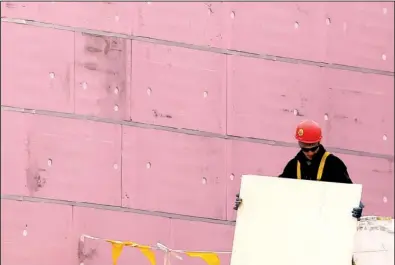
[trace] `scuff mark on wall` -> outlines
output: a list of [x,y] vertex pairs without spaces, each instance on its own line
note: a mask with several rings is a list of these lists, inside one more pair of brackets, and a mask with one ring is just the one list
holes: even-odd
[[30,137],[29,136],[26,142],[26,149],[28,156],[27,166],[26,171],[26,185],[25,185],[28,190],[30,195],[32,195],[38,191],[45,186],[46,182],[46,178],[42,177],[42,172],[46,172],[46,169],[40,168],[34,157],[31,153],[31,147],[30,143],[31,143]]
[[205,3],[205,4],[208,9],[211,15],[212,14],[214,13],[214,12],[212,8],[212,7],[211,3]]
[[172,116],[168,114],[163,114],[154,109],[155,110],[151,110],[153,111],[153,116],[156,118],[160,117],[161,118],[172,118]]
[[[127,84],[126,75],[127,77],[126,69],[128,50],[127,48],[128,40],[115,37],[101,36],[93,34],[82,33],[76,36],[76,53],[77,79],[80,79],[78,83],[83,83],[85,92],[77,93],[79,101],[81,98],[81,104],[87,103],[96,110],[95,113],[89,113],[92,115],[103,115],[111,117],[114,115],[124,117],[128,113],[127,104],[127,93],[126,88]],[[91,72],[84,71],[85,68]],[[83,109],[89,109],[84,106]],[[77,110],[81,109],[77,106]]]
[[97,253],[96,249],[90,248],[89,249],[86,253],[85,250],[85,245],[84,241],[80,240],[79,241],[78,245],[77,254],[78,260],[80,264],[86,262],[84,261],[89,260],[93,258]]

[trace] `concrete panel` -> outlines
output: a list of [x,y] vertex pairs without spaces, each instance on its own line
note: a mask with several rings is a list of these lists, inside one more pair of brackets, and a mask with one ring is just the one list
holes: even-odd
[[180,42],[206,46],[223,47],[226,43],[226,37],[224,16],[225,12],[223,3],[206,3],[202,2],[190,3],[184,3],[178,2],[170,3],[148,2],[135,3],[138,7],[137,22],[135,26],[135,35]]
[[235,196],[240,190],[241,176],[248,174],[256,175],[277,176],[281,174],[287,162],[295,156],[299,150],[296,148],[282,147],[238,141],[234,141],[228,140],[227,145],[227,220],[236,220],[236,211],[233,209],[235,200]]
[[117,125],[75,120],[2,111],[2,141],[5,145],[2,149],[2,162],[4,162],[2,172],[2,192],[9,194],[28,195],[32,196],[77,201],[100,203],[110,205],[121,205],[121,172],[120,168],[121,158],[121,127]]
[[25,115],[14,112],[7,112],[2,110],[1,113],[1,166],[1,193],[4,194],[11,191],[21,194],[26,194],[26,190],[25,185],[27,185],[26,180],[26,168],[27,154],[24,150],[24,143],[26,140],[26,131],[28,131],[28,126]]
[[325,100],[329,105],[327,110],[328,120],[325,125],[326,130],[324,135],[325,143],[329,146],[334,146],[348,149],[361,150],[369,152],[387,154],[394,154],[393,146],[394,144],[394,77],[326,69],[323,89],[328,90],[324,94],[329,95]]
[[227,108],[228,112],[227,129],[228,134],[242,136],[284,141],[294,141],[294,126],[303,119],[313,119],[319,122],[323,120],[326,107],[328,90],[322,87],[322,69],[317,67],[268,61],[244,57],[228,57],[228,77]]
[[1,264],[8,264],[50,265],[57,264],[61,265],[78,264],[77,255],[77,241],[71,236],[72,210],[71,206],[14,201],[9,201],[1,199],[1,243],[2,247]]
[[43,2],[39,3],[25,2],[10,2],[6,3],[2,2],[2,8],[1,15],[7,17],[34,20],[42,22],[59,24],[67,26],[80,27],[99,30],[122,33],[131,34],[135,16],[135,3],[111,2]]
[[[86,234],[93,236],[110,239],[127,241],[128,240],[142,244],[153,245],[159,242],[164,244],[168,244],[170,240],[170,219],[167,219],[153,216],[133,214],[131,213],[109,211],[85,208],[75,208],[73,218],[74,227],[75,233],[79,235]],[[111,264],[111,244],[104,241],[94,241],[86,238],[83,248],[85,257],[81,256],[80,261],[87,265],[100,264]],[[149,261],[139,250],[127,247],[125,247],[118,261],[118,265],[132,264],[150,265]],[[157,264],[163,263],[163,254],[157,251]]]
[[327,28],[327,40],[326,61],[334,63],[391,71],[394,72],[394,7],[393,3],[387,2],[333,2],[329,3],[324,3],[327,17],[330,19],[331,23]]
[[76,33],[75,46],[75,113],[123,120],[129,119],[130,79],[131,49],[131,41],[124,39]]
[[345,163],[347,165],[350,176],[354,183],[358,183],[363,185],[362,199],[366,207],[364,210],[364,215],[389,216],[394,216],[394,181],[393,162],[384,159],[365,157],[361,157],[339,154],[338,155]]
[[[181,128],[185,128],[222,133],[226,133],[226,57],[223,55],[193,50],[138,42],[133,42],[132,91],[131,115],[132,120],[142,122]],[[153,3],[154,6],[162,3]],[[176,3],[185,5],[186,3]]]
[[[171,224],[171,246],[175,249],[202,251],[230,251],[232,247],[234,228],[233,226],[198,222],[194,222],[172,219]],[[184,260],[182,261],[173,258],[171,264],[178,265],[186,264],[191,265],[207,265],[204,261],[199,258],[192,258],[187,256],[183,256]],[[230,254],[218,254],[222,265],[229,265],[230,261]]]
[[225,141],[221,139],[210,138],[186,135],[156,130],[123,127],[122,178],[122,204],[129,207],[141,209],[213,218],[225,219],[226,209],[225,150]]
[[326,26],[324,12],[324,3],[299,2],[289,3],[266,2],[254,3],[235,3],[227,3],[229,6],[229,13],[227,16],[226,23],[230,24],[230,49],[239,50],[255,53],[268,54],[286,57],[299,58],[309,60],[322,61],[324,57],[325,49]]
[[1,64],[5,66],[0,70],[3,77],[1,81],[1,103],[5,105],[9,105],[27,108],[34,108],[66,112],[72,112],[74,107],[73,103],[74,93],[74,67],[73,63],[74,53],[74,33],[46,28],[39,28],[21,25],[5,23],[1,22],[2,36],[8,36],[1,39]]

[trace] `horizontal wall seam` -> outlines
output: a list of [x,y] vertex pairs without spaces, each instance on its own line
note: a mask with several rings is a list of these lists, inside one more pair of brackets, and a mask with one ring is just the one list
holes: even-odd
[[[190,135],[223,139],[227,139],[246,142],[285,147],[299,148],[298,143],[291,143],[266,139],[262,139],[249,137],[244,137],[231,135],[227,135],[183,128],[179,128],[143,123],[138,122],[117,120],[77,114],[52,111],[23,108],[1,105],[1,110],[4,111],[17,112],[30,114],[65,118],[79,120],[86,120],[98,122],[122,125],[130,127],[135,127],[149,129],[172,132]],[[326,147],[327,150],[333,153],[376,158],[385,159],[392,163],[394,159],[394,155],[374,153],[362,151],[345,149],[333,147]]]
[[20,201],[36,203],[46,203],[60,205],[65,205],[74,207],[89,208],[103,210],[118,212],[124,212],[143,215],[174,219],[189,221],[209,223],[226,225],[235,226],[235,221],[230,221],[218,219],[201,217],[184,215],[180,214],[171,213],[155,211],[144,210],[124,207],[118,206],[106,205],[93,203],[72,201],[55,199],[43,198],[39,197],[25,196],[9,194],[1,194],[1,200]]
[[220,54],[231,55],[274,61],[297,64],[309,65],[319,67],[329,68],[341,70],[389,76],[394,76],[394,72],[360,67],[329,63],[312,61],[279,56],[266,54],[260,54],[243,51],[232,50],[208,46],[201,46],[192,44],[188,44],[174,41],[170,41],[148,37],[131,35],[111,32],[89,29],[78,27],[67,26],[56,24],[23,19],[2,17],[1,20],[3,22],[27,25],[38,27],[51,28],[61,30],[104,36],[122,38],[137,41],[184,48],[209,52]]

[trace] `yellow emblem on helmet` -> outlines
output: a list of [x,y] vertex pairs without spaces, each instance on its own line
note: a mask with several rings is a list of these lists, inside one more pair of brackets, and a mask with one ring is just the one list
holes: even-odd
[[301,128],[298,130],[298,134],[300,137],[303,136],[304,132],[305,131]]

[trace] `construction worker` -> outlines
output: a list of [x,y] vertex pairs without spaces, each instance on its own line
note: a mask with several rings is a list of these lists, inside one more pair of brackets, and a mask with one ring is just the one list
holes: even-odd
[[[342,160],[336,156],[328,152],[320,142],[322,138],[322,131],[318,123],[310,120],[306,120],[301,122],[297,127],[295,137],[301,149],[294,158],[289,161],[285,167],[282,174],[278,177],[285,178],[302,179],[306,180],[321,181],[352,184],[353,183],[349,176],[346,166]],[[364,206],[361,201],[359,207],[353,208],[351,212],[353,217],[358,219],[361,217]],[[237,193],[234,210],[237,210],[242,202],[242,200]]]
[[[301,149],[294,158],[289,161],[285,167],[282,174],[278,177],[284,178],[288,178],[321,181],[352,184],[353,183],[349,176],[346,166],[342,160],[336,156],[328,152],[320,142],[322,138],[322,131],[318,123],[310,120],[303,121],[297,126],[295,137]],[[359,207],[352,209],[352,216],[358,219],[361,217],[364,206],[361,202]],[[242,201],[242,200],[237,193],[234,210],[238,209]]]

